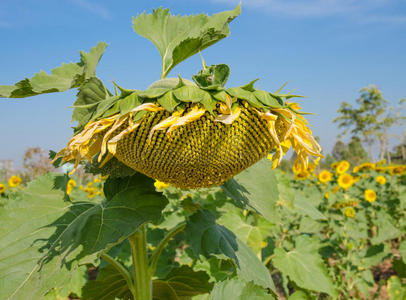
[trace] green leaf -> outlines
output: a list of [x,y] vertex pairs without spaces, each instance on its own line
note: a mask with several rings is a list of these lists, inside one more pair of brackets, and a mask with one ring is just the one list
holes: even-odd
[[264,159],[257,163],[223,184],[222,187],[226,194],[236,202],[238,206],[243,207],[248,206],[265,217],[269,221],[273,222],[277,219],[276,214],[276,203],[279,197],[276,178],[271,169],[272,165],[270,161],[266,159]]
[[315,220],[325,220],[327,219],[310,201],[306,196],[299,192],[300,193],[296,193],[295,199],[294,202],[294,206],[297,212],[303,215],[306,215]]
[[137,93],[134,92],[120,100],[119,108],[121,116],[122,115],[124,115],[128,113],[134,108],[140,105],[141,103],[137,94]]
[[166,111],[173,112],[177,105],[179,105],[180,101],[175,98],[172,91],[169,91],[166,93],[157,100],[158,102]]
[[[91,202],[79,202],[73,203],[68,207],[63,215],[46,227],[51,228],[56,227],[56,230],[43,248],[46,262],[56,256],[62,256],[68,264],[72,260],[76,260],[109,248],[119,243],[137,230],[140,225],[147,222],[156,222],[161,216],[161,212],[168,202],[162,194],[154,191],[139,189],[138,186],[130,186],[115,194],[110,200],[99,203]],[[80,253],[76,253],[70,254],[80,248]],[[109,192],[110,197],[113,193]]]
[[262,90],[257,90],[253,92],[255,97],[263,104],[269,107],[275,108],[279,108],[284,106],[278,101],[278,99],[271,96],[270,93]]
[[216,284],[211,292],[209,300],[222,300],[226,299],[239,300],[270,300],[275,299],[272,295],[268,294],[265,289],[251,282],[247,282],[241,279],[237,278],[226,280]]
[[406,264],[406,240],[404,240],[400,243],[399,247],[399,251],[401,256],[404,263]]
[[381,211],[377,213],[376,222],[376,224],[378,228],[378,235],[370,240],[374,244],[379,244],[387,240],[390,240],[398,237],[402,234],[400,230],[393,225],[394,222],[391,216],[384,212]]
[[211,97],[209,93],[195,86],[183,86],[179,88],[174,90],[173,91],[174,96],[179,100],[185,102],[189,102],[196,103],[201,102],[207,98],[209,97],[211,100]]
[[254,92],[255,91],[254,84],[260,79],[258,78],[256,79],[255,79],[250,82],[249,83],[242,86],[240,87],[243,89],[250,92]]
[[88,78],[95,76],[95,70],[96,66],[104,52],[104,51],[108,44],[101,42],[89,51],[89,53],[81,52],[81,61],[77,63],[62,64],[62,66],[52,70],[51,75],[43,71],[36,74],[30,79],[27,78],[18,82],[13,86],[0,86],[0,97],[13,98],[20,98],[38,95],[43,93],[62,92],[72,88],[77,88]]
[[132,300],[133,298],[131,293],[124,278],[114,267],[109,264],[103,268],[99,268],[96,280],[88,280],[86,284],[83,286],[82,293],[82,298],[88,300],[100,300],[98,299],[111,300],[119,299],[126,300]]
[[151,14],[140,14],[133,18],[133,27],[135,32],[151,41],[158,49],[162,58],[162,71],[161,78],[164,78],[174,66],[191,56],[217,42],[223,38],[229,35],[229,30],[228,25],[234,18],[240,14],[240,4],[233,10],[227,11],[209,16],[202,14],[198,15],[184,16],[183,17],[169,14],[169,9],[158,8]]
[[271,260],[275,267],[279,269],[284,275],[288,276],[290,280],[294,281],[299,287],[314,291],[323,292],[333,296],[337,295],[331,279],[328,275],[327,271],[320,256],[317,251],[317,245],[311,238],[304,236],[299,236],[296,240],[295,250],[287,252],[281,248],[276,248],[274,252],[275,257]]
[[139,96],[143,98],[155,99],[156,98],[161,96],[167,92],[170,88],[151,88],[144,91],[137,91]]
[[52,288],[63,288],[71,279],[77,268],[76,263],[71,264],[69,268],[62,264],[62,258],[57,256],[49,260],[47,264],[41,266],[40,260],[43,255],[42,250],[48,239],[56,229],[46,226],[62,216],[71,204],[63,201],[64,191],[54,189],[55,179],[61,175],[47,174],[36,179],[28,184],[18,200],[11,198],[7,206],[0,209],[0,299],[40,299]]
[[160,88],[173,89],[178,88],[182,86],[187,85],[195,86],[194,82],[184,78],[181,78],[179,75],[178,78],[164,78],[156,81],[149,86],[148,89],[156,88]]
[[[218,219],[218,223],[226,227],[231,229],[243,243],[247,244],[257,255],[261,253],[263,237],[259,227],[248,224],[243,221],[240,216],[235,213],[231,210],[226,208],[227,212]],[[238,208],[233,207],[237,210]]]
[[186,237],[196,257],[202,254],[207,257],[213,254],[223,254],[235,260],[238,265],[238,260],[235,252],[238,248],[236,237],[233,233],[223,226],[216,224],[214,215],[208,211],[204,210],[200,210],[189,218],[185,230]]
[[274,283],[272,279],[269,271],[258,258],[254,252],[246,245],[237,238],[238,250],[236,255],[240,265],[237,271],[238,276],[243,279],[247,281],[253,281],[257,285],[261,286],[264,288],[268,288],[275,292],[276,290]]
[[192,76],[192,78],[197,85],[201,88],[211,90],[216,90],[223,87],[227,81],[230,73],[230,69],[228,65],[224,64],[217,65],[213,65],[209,67],[204,66],[204,68],[197,74]]
[[235,97],[239,99],[245,100],[252,106],[258,108],[262,108],[265,106],[260,102],[258,101],[253,92],[249,91],[246,90],[240,87],[234,87],[236,88],[231,88],[227,89],[227,93],[233,97]]
[[390,298],[390,300],[404,300],[406,297],[406,286],[402,284],[401,280],[397,277],[392,275],[388,281],[388,291]]
[[213,98],[219,101],[226,102],[226,95],[227,95],[225,91],[218,91],[220,92],[216,92],[214,93],[212,92],[211,94]]
[[207,257],[216,254],[223,254],[233,259],[238,267],[237,272],[238,275],[248,281],[254,281],[254,283],[267,288],[275,289],[272,279],[268,271],[252,250],[237,238],[231,231],[215,222],[215,217],[209,211],[201,210],[190,217],[185,229],[186,238],[196,258],[201,254]]
[[362,259],[363,265],[364,267],[368,268],[379,265],[385,258],[391,254],[391,250],[389,246],[386,244],[382,243],[378,245],[373,245],[368,248],[365,255]]
[[[78,123],[76,130],[79,131],[90,121],[97,110],[101,111],[98,104],[107,102],[111,105],[111,99],[117,99],[115,98],[109,98],[110,94],[99,79],[95,77],[92,77],[84,82],[82,86],[81,86],[77,95],[77,99],[74,104],[74,109],[72,115],[72,121],[77,121]],[[104,112],[103,110],[100,115]]]
[[307,294],[305,293],[307,292],[301,291],[300,290],[295,292],[287,298],[289,299],[287,300],[312,300],[312,298]]
[[129,189],[137,190],[139,194],[155,194],[154,180],[140,173],[136,173],[132,176],[122,177],[117,178],[117,177],[113,178],[109,177],[106,181],[103,188],[104,193],[107,200],[108,201],[112,200],[114,197],[122,191]]
[[[209,276],[205,272],[201,271],[196,272],[188,266],[181,266],[181,267],[172,269],[170,273],[163,279],[155,280],[153,282],[153,299],[159,300],[176,299],[184,300],[189,299],[194,296],[201,294],[205,294],[210,292],[212,288],[212,284],[209,283]],[[173,291],[177,298],[170,298],[166,296],[174,293]]]

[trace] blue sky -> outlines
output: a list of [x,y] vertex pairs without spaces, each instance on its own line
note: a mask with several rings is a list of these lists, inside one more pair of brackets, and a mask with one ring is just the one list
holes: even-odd
[[[239,86],[259,77],[257,87],[271,91],[278,89],[284,82],[289,81],[288,88],[308,97],[300,101],[304,110],[317,114],[309,118],[314,134],[320,137],[322,146],[329,152],[336,139],[337,127],[331,123],[342,100],[353,102],[358,96],[359,89],[369,84],[376,84],[392,104],[406,96],[406,1],[395,0],[242,0],[242,14],[230,24],[231,36],[202,52],[207,64],[227,63],[232,68],[228,86]],[[159,6],[169,7],[174,14],[185,14],[205,12],[210,14],[232,8],[239,2],[232,0],[212,0],[200,1],[180,0],[152,1],[40,0],[1,0],[0,5],[0,85],[11,84],[42,70],[48,71],[64,62],[79,61],[79,50],[87,51],[99,41],[106,41],[109,45],[98,68],[98,76],[109,85],[112,79],[123,87],[144,89],[160,76],[160,55],[150,42],[134,33],[131,26],[132,16]],[[71,111],[69,107],[75,100],[75,90],[63,93],[51,94],[22,99],[0,99],[0,120],[1,136],[0,159],[14,159],[20,161],[25,149],[30,146],[40,146],[44,148],[57,150],[64,146],[72,133],[70,121]],[[174,69],[169,75],[189,78],[201,68],[200,56],[194,56]]]

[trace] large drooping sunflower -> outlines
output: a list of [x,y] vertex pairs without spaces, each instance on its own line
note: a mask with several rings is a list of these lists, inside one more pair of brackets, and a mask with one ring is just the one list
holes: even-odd
[[[74,79],[67,88],[79,87],[78,99],[74,104],[73,120],[79,121],[74,134],[65,148],[59,151],[55,157],[67,162],[73,162],[76,168],[81,161],[89,161],[91,171],[114,176],[125,176],[132,172],[137,171],[163,182],[182,188],[198,188],[221,184],[272,152],[273,167],[277,167],[290,147],[297,153],[296,165],[303,170],[307,169],[309,157],[316,159],[321,156],[321,150],[296,102],[290,102],[296,95],[258,90],[254,87],[255,80],[245,85],[228,89],[224,87],[230,72],[229,66],[223,64],[208,66],[203,62],[203,68],[191,81],[181,78],[165,78],[170,70],[181,61],[213,44],[229,34],[228,24],[240,13],[239,5],[233,10],[211,16],[201,15],[182,17],[170,15],[167,9],[157,9],[151,14],[140,14],[133,21],[134,31],[151,40],[162,55],[162,77],[146,90],[124,89],[115,84],[115,95],[108,91],[99,79],[95,78],[95,67],[107,46],[102,42],[88,53],[81,53],[82,61],[74,67]],[[22,96],[21,87],[16,84],[15,89],[0,87],[0,95],[6,91],[8,97]],[[50,86],[43,86],[39,92],[38,85],[32,84],[30,95],[53,91]],[[58,86],[57,91],[65,89]],[[35,75],[31,82],[36,80]]]

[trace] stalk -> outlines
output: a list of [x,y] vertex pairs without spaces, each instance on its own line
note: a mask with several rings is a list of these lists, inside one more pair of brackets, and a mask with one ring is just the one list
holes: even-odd
[[146,225],[142,224],[135,233],[130,236],[129,240],[131,248],[134,272],[134,280],[135,300],[152,300],[152,289],[151,274],[149,270],[149,266],[147,249],[146,232]]

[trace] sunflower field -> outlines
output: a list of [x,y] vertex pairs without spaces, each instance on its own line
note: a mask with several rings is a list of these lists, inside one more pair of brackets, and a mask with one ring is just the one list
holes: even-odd
[[[78,88],[78,95],[73,107],[74,132],[64,148],[49,155],[54,171],[28,176],[21,174],[0,177],[0,299],[20,300],[33,299],[151,300],[342,299],[406,299],[406,165],[368,162],[352,165],[346,160],[339,160],[327,168],[321,148],[296,100],[302,96],[282,92],[283,87],[272,92],[256,89],[254,80],[238,87],[225,88],[231,69],[225,64],[207,66],[202,58],[202,69],[189,80],[181,77],[167,78],[168,73],[179,63],[229,35],[229,23],[241,13],[239,4],[235,9],[208,16],[204,14],[180,17],[170,14],[168,9],[158,8],[150,14],[142,13],[133,19],[133,30],[155,44],[162,57],[162,76],[145,90],[124,88],[113,82],[114,91],[110,91],[96,75],[96,67],[107,46],[103,41],[89,51],[80,53],[80,62],[65,64],[49,73],[42,72],[9,86],[0,86],[0,98],[21,98]],[[282,168],[285,154],[294,152],[291,168]]]

